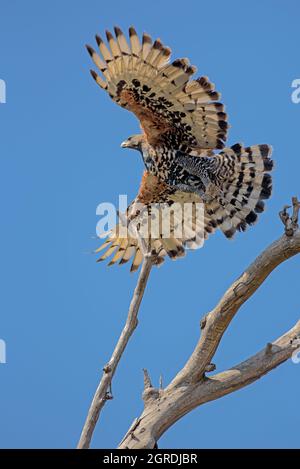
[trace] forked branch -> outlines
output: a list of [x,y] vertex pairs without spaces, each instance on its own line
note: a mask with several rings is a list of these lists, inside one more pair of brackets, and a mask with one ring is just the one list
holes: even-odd
[[300,321],[288,332],[273,342],[266,345],[260,352],[234,367],[226,371],[214,375],[208,378],[205,373],[213,370],[214,366],[211,362],[224,333],[238,310],[259,287],[267,277],[278,265],[300,252],[300,232],[298,228],[298,214],[300,206],[299,202],[295,196],[292,200],[293,212],[291,217],[288,213],[286,205],[280,213],[280,217],[285,227],[285,234],[266,249],[257,258],[233,284],[226,292],[216,307],[202,319],[200,324],[201,336],[191,356],[183,368],[165,389],[154,389],[146,374],[144,395],[144,410],[141,416],[135,420],[119,446],[120,449],[131,448],[154,448],[162,434],[181,417],[196,407],[235,391],[255,381],[291,357],[299,343],[300,333]]

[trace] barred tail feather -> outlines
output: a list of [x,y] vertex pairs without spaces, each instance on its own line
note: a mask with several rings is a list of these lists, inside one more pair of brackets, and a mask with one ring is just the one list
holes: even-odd
[[236,144],[229,148],[225,148],[220,154],[215,156],[217,160],[214,177],[215,183],[221,191],[222,196],[207,204],[206,210],[208,214],[220,228],[227,238],[231,238],[237,230],[241,231],[245,231],[248,225],[253,225],[257,220],[258,214],[264,211],[264,201],[270,197],[272,190],[272,178],[269,173],[273,168],[273,161],[270,157],[272,152],[271,146],[265,144],[248,147],[244,147],[240,144]]

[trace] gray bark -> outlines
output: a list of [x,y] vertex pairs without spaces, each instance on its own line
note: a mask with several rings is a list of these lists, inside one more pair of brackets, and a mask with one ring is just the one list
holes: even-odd
[[183,416],[195,408],[205,403],[222,397],[252,383],[291,357],[299,343],[300,333],[300,321],[290,330],[273,342],[268,344],[259,352],[245,361],[224,372],[208,377],[204,373],[214,370],[215,366],[211,362],[224,333],[238,310],[254,293],[274,269],[280,264],[300,252],[300,232],[297,225],[298,217],[299,203],[297,199],[293,197],[293,213],[291,218],[287,211],[287,205],[280,213],[280,217],[285,227],[285,234],[261,253],[257,258],[228,289],[216,307],[203,318],[200,324],[201,336],[192,354],[183,368],[165,389],[156,389],[152,387],[149,375],[145,372],[143,399],[144,401],[144,411],[133,423],[118,447],[124,449],[153,448],[165,431]]

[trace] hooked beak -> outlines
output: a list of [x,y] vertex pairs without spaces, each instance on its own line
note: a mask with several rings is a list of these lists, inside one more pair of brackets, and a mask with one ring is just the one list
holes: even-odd
[[126,140],[122,142],[120,146],[122,147],[120,148],[128,148],[129,144],[128,140]]

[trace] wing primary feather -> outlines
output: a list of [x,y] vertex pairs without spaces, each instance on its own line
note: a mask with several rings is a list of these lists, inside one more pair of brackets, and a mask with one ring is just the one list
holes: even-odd
[[99,76],[95,71],[91,69],[90,72],[92,76],[96,82],[102,89],[107,90],[108,86],[106,82],[100,77]]

